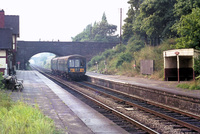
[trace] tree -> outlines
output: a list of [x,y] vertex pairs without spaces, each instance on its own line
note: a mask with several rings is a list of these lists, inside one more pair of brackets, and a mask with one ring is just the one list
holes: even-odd
[[[177,33],[178,31],[179,26],[180,24],[181,18],[183,15],[187,15],[191,13],[193,8],[200,8],[200,1],[198,0],[177,0],[177,2],[174,6],[174,13],[175,13],[174,15],[176,19],[176,21],[172,27],[171,26],[171,30]],[[177,34],[177,37],[181,36],[179,35],[181,34]]]
[[126,42],[133,36],[134,36],[134,32],[135,33],[133,29],[134,24],[135,26],[135,21],[139,13],[140,6],[141,4],[144,0],[129,0],[128,3],[129,5],[130,3],[130,7],[127,14],[128,17],[124,20],[125,24],[123,26],[123,41]]
[[140,30],[145,32],[147,35],[151,40],[151,44],[155,45],[159,44],[160,38],[167,38],[173,36],[174,33],[171,32],[170,27],[176,22],[174,22],[175,20],[173,10],[174,5],[176,2],[176,0],[145,0],[141,5],[140,14],[138,18],[137,18],[141,24]]
[[74,41],[78,41],[82,42],[86,41],[91,40],[92,36],[92,24],[88,24],[90,25],[87,25],[85,29],[84,28],[83,32],[80,33],[74,37],[72,37],[73,42]]
[[175,7],[174,9],[175,15],[179,17],[179,19],[180,19],[182,15],[186,15],[191,13],[193,8],[195,8],[200,7],[200,1],[198,0],[177,0],[177,2],[174,7]]
[[180,36],[177,40],[176,48],[193,48],[200,49],[200,8],[193,8],[192,11],[192,13],[187,15],[183,15],[180,20],[180,21],[177,25],[177,31],[179,36]]
[[176,18],[175,20],[174,11],[174,4],[178,1],[174,0],[129,0],[128,3],[131,4],[130,8],[127,14],[128,16],[125,20],[125,24],[123,27],[124,32],[123,33],[123,38],[126,42],[127,41],[133,36],[137,36],[147,44],[157,45],[160,43],[160,39],[163,38],[167,38],[176,36],[176,32],[172,31],[171,30],[170,28],[174,25]]
[[115,35],[116,29],[117,31],[117,26],[115,25],[109,24],[107,21],[107,19],[105,13],[103,13],[102,19],[101,21],[97,23],[96,21],[93,26],[91,24],[86,27],[83,31],[84,32],[79,33],[77,36],[73,37],[72,38],[73,41],[89,41],[106,42],[119,42],[119,38],[118,35]]

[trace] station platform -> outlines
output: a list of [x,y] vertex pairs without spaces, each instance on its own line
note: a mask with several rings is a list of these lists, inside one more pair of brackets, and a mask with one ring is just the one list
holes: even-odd
[[109,75],[101,74],[93,72],[87,72],[86,75],[90,77],[93,77],[110,81],[112,81],[125,84],[130,84],[134,85],[147,87],[149,88],[153,88],[155,89],[164,91],[173,93],[174,94],[180,94],[185,96],[189,96],[193,97],[198,98],[200,99],[200,90],[193,90],[178,88],[177,85],[181,83],[188,83],[188,81],[180,81],[180,83],[179,83],[176,81],[165,81],[149,79],[147,78],[131,77],[116,75]]
[[94,134],[92,133],[99,134],[126,134],[127,132],[105,117],[84,103],[53,82],[43,75],[36,71],[17,71],[17,79],[23,79],[24,83],[23,82],[24,88],[22,92],[18,92],[14,91],[11,95],[12,99],[16,101],[21,100],[29,104],[29,105],[33,105],[38,104],[42,112],[49,117],[54,120],[56,127],[64,133],[69,134]]

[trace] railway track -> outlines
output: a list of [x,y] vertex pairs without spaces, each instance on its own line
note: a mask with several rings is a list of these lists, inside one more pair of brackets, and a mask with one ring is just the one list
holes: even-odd
[[[79,86],[75,86],[72,82],[69,82],[58,77],[47,74],[42,71],[37,69],[37,70],[54,81],[65,89],[72,94],[96,110],[101,113],[108,118],[121,127],[130,133],[137,133],[144,134],[142,133],[158,134],[158,132],[152,129],[137,121],[122,113],[103,103],[90,96],[78,89],[76,88]],[[32,68],[36,69],[35,67]]]
[[[200,118],[199,116],[176,109],[156,103],[145,100],[134,96],[108,88],[92,84],[93,83],[83,82],[74,83],[76,82],[73,83],[76,84],[87,89],[89,89],[101,96],[105,96],[111,98],[116,102],[121,105],[123,104],[124,109],[125,108],[131,108],[135,107],[151,115],[148,116],[154,115],[156,117],[152,117],[155,118],[160,117],[157,119],[161,121],[159,122],[166,122],[166,124],[168,124],[172,125],[174,129],[180,129],[181,134],[182,133],[200,133]],[[128,119],[123,120],[125,121],[120,121],[116,118],[113,120],[122,125],[122,127],[127,126],[127,121]],[[121,112],[111,112],[106,108],[111,114],[115,113],[117,115]],[[101,108],[103,104],[100,102],[99,104]],[[69,87],[69,85],[73,86],[73,84],[67,84]],[[64,81],[60,79],[56,81]],[[128,125],[127,129],[132,127],[128,127],[131,125]],[[107,114],[108,118],[110,115],[108,114]],[[128,122],[131,122],[130,119]],[[147,133],[151,133],[153,132],[149,132]],[[111,118],[113,118],[112,115]]]
[[132,107],[136,107],[139,109],[152,114],[168,121],[170,121],[179,125],[175,125],[174,128],[178,128],[183,130],[180,130],[184,133],[190,133],[188,132],[195,133],[200,133],[200,117],[196,115],[178,110],[173,108],[152,102],[148,101],[145,100],[134,96],[108,88],[103,87],[101,86],[95,85],[91,83],[85,82],[79,82],[78,85],[89,89],[99,93],[100,94],[107,96],[114,99],[120,103],[121,104],[123,103],[125,106],[130,108]]

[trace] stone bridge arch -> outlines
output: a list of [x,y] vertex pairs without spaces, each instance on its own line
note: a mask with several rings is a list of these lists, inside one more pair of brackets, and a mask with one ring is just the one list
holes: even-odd
[[16,62],[19,63],[20,63],[20,69],[26,69],[26,67],[25,65],[33,55],[44,52],[48,52],[53,53],[59,56],[63,56],[75,54],[79,54],[84,56],[87,58],[87,62],[88,61],[94,56],[106,50],[107,49],[113,48],[115,46],[120,43],[111,43],[93,42],[54,42],[30,41],[18,41],[17,44],[17,49]]

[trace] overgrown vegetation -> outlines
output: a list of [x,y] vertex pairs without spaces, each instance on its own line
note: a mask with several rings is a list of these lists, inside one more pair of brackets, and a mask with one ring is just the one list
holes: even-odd
[[8,95],[4,91],[0,90],[0,133],[3,134],[42,134],[54,134],[59,132],[55,129],[55,128],[53,120],[43,115],[40,111],[37,105],[34,107],[29,106],[22,102],[12,102],[12,101]]
[[[124,20],[125,24],[123,26],[123,44],[119,45],[112,49],[106,51],[98,55],[91,60],[88,64],[89,70],[93,71],[97,71],[102,73],[113,74],[117,74],[131,76],[136,76],[140,75],[140,60],[150,59],[155,61],[154,67],[154,74],[149,77],[156,79],[162,79],[164,75],[163,72],[163,51],[165,50],[177,48],[194,48],[200,50],[200,1],[198,0],[132,0],[128,0],[128,4],[131,4],[127,14],[127,18]],[[200,70],[198,61],[195,61],[195,71],[198,76]],[[193,90],[199,87],[196,81],[195,86],[187,86]]]
[[[0,133],[3,134],[56,134],[60,132],[55,128],[53,120],[47,117],[41,113],[37,105],[35,105],[35,107],[28,106],[28,105],[22,102],[13,102],[6,91],[7,90],[3,90],[2,87],[3,84],[0,82],[1,87],[0,90]],[[2,80],[2,75],[1,73],[0,80]]]
[[197,81],[193,81],[189,83],[182,83],[177,85],[177,87],[178,87],[191,90],[200,90],[200,80],[195,80]]
[[[162,79],[163,75],[163,51],[166,50],[170,49],[170,45],[168,44],[173,44],[174,40],[171,39],[166,41],[162,43],[162,45],[154,47],[153,46],[149,46],[139,47],[143,45],[143,42],[138,43],[138,41],[133,41],[136,42],[132,47],[130,44],[126,45],[119,45],[115,47],[117,48],[107,50],[101,54],[98,55],[93,58],[92,59],[88,64],[89,70],[92,71],[97,71],[97,68],[96,63],[98,63],[98,72],[109,74],[116,74],[130,76],[136,76],[140,75],[140,60],[145,59],[152,59],[156,61],[155,64],[155,73],[150,77],[157,79]],[[133,50],[137,49],[137,51]],[[134,49],[129,49],[132,48]]]
[[2,82],[3,78],[3,74],[4,73],[0,72],[0,89],[4,89],[4,84]]

